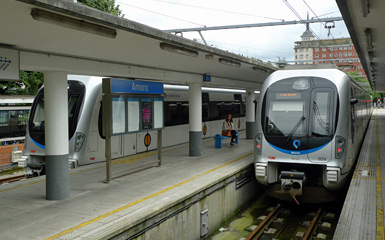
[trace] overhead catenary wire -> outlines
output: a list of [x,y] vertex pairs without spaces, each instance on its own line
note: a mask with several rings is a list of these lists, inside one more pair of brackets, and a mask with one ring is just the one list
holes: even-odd
[[170,18],[181,21],[196,25],[202,27],[206,25],[198,23],[183,19],[175,17],[161,13],[150,10],[136,6],[126,3],[119,1],[117,1],[117,3],[128,6],[134,8],[144,11],[159,15],[169,18]]
[[232,11],[214,8],[207,7],[194,5],[176,2],[173,2],[165,0],[150,0],[148,1],[153,1],[166,3],[176,5],[185,6],[189,7],[202,9],[219,12],[234,14],[239,15],[254,17],[268,19],[273,20],[284,21],[284,19],[275,18],[271,17],[262,16],[251,14],[243,13]]

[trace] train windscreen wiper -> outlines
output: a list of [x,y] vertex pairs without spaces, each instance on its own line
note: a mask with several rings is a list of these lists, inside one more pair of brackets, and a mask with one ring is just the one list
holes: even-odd
[[284,145],[286,145],[293,135],[298,128],[304,121],[306,119],[303,115],[295,125],[292,130],[291,130],[284,143]]

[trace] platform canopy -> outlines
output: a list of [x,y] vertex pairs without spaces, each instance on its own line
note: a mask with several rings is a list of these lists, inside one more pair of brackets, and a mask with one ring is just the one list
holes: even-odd
[[172,83],[185,83],[202,82],[204,74],[211,76],[211,81],[204,84],[214,86],[248,88],[259,88],[264,79],[276,69],[270,65],[254,59],[248,58],[167,33],[163,31],[135,22],[108,14],[70,1],[60,0],[2,0],[0,10],[0,27],[1,31],[0,48],[20,50],[20,66],[21,70],[46,71],[64,71],[70,74],[77,74],[148,79]]
[[385,92],[385,13],[385,1],[381,0],[336,0],[337,3],[359,56],[362,64],[368,77],[370,83],[373,89],[377,91]]

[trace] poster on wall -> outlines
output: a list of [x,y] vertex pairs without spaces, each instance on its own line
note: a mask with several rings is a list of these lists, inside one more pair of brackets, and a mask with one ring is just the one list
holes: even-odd
[[142,98],[142,110],[141,108],[142,114],[142,129],[144,130],[153,128],[153,103],[151,98]]
[[127,98],[127,114],[128,112],[127,126],[128,132],[134,132],[139,131],[140,122],[139,117],[140,116],[139,111],[139,98]]
[[112,134],[117,134],[126,132],[125,131],[125,121],[126,123],[125,114],[125,99],[122,97],[113,97],[112,100]]

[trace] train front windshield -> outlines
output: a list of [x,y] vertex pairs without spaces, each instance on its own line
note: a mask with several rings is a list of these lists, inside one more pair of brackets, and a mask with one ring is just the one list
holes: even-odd
[[[31,139],[36,143],[40,145],[45,146],[45,138],[44,133],[45,127],[44,104],[44,89],[41,89],[37,95],[34,102],[32,106],[29,122],[28,128]],[[79,114],[83,99],[85,91],[85,86],[81,82],[75,81],[69,81],[68,96],[68,118],[69,136],[70,140],[74,134],[76,130]]]
[[328,80],[320,78],[302,78],[294,78],[286,79],[276,82],[269,87],[266,92],[263,100],[262,115],[261,121],[264,135],[267,141],[272,145],[281,149],[300,152],[302,150],[317,148],[329,142],[334,136],[336,126],[335,125],[337,117],[338,100],[336,88],[334,84]]

